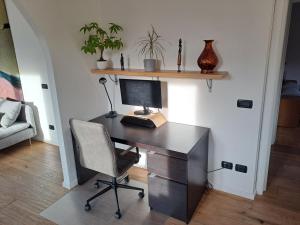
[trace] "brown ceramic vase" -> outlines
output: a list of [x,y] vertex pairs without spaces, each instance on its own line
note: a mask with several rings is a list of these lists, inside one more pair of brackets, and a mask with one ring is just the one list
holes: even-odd
[[212,73],[214,69],[218,63],[218,59],[213,49],[212,44],[214,40],[204,40],[205,42],[205,47],[201,54],[200,55],[197,62],[199,67],[201,68],[201,73]]

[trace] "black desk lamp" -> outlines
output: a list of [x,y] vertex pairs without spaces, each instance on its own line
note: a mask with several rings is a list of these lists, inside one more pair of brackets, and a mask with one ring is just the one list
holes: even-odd
[[107,81],[107,79],[103,77],[99,79],[99,82],[101,85],[102,83],[105,89],[105,91],[109,101],[111,109],[112,110],[105,115],[106,118],[113,118],[117,116],[117,112],[115,111],[113,111],[112,103],[109,95],[105,84]]

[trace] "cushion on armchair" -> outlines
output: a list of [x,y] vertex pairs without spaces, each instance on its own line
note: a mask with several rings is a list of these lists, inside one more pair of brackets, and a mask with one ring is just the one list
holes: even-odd
[[0,99],[0,113],[4,113],[0,121],[1,126],[5,128],[6,128],[12,125],[16,120],[19,115],[21,108],[21,102],[16,102]]
[[[0,111],[0,120],[1,122],[2,116],[3,118],[4,113],[1,113]],[[1,124],[0,122],[0,126],[1,127],[2,127]]]
[[15,122],[14,124],[7,128],[0,128],[0,140],[5,138],[16,133],[24,130],[30,127],[30,124],[29,123],[21,122]]

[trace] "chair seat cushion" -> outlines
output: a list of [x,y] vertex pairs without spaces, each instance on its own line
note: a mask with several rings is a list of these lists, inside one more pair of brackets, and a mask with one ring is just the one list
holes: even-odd
[[129,151],[125,153],[125,150],[120,149],[116,149],[117,155],[116,153],[117,159],[117,167],[119,176],[120,176],[125,173],[128,169],[134,165],[139,157],[140,156],[136,153]]
[[25,122],[15,122],[14,124],[7,128],[3,127],[0,127],[0,139],[2,139],[14,134],[20,131],[27,129],[29,126],[30,128],[30,124]]

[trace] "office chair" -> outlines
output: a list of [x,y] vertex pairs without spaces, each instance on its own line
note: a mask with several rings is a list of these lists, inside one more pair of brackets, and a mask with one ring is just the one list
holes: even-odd
[[141,191],[137,194],[140,198],[144,198],[144,189],[123,184],[120,183],[119,179],[125,176],[129,168],[139,161],[139,152],[137,147],[136,149],[136,153],[130,151],[134,147],[124,150],[115,148],[105,127],[101,124],[71,119],[70,122],[71,131],[75,139],[77,150],[79,154],[80,163],[83,167],[111,176],[113,181],[97,180],[96,184],[99,188],[99,182],[108,186],[95,195],[88,199],[85,206],[85,210],[87,211],[91,210],[90,202],[108,191],[112,189],[114,190],[117,204],[117,210],[115,214],[116,218],[120,219],[122,215],[120,211],[118,196],[118,189],[121,188]]

